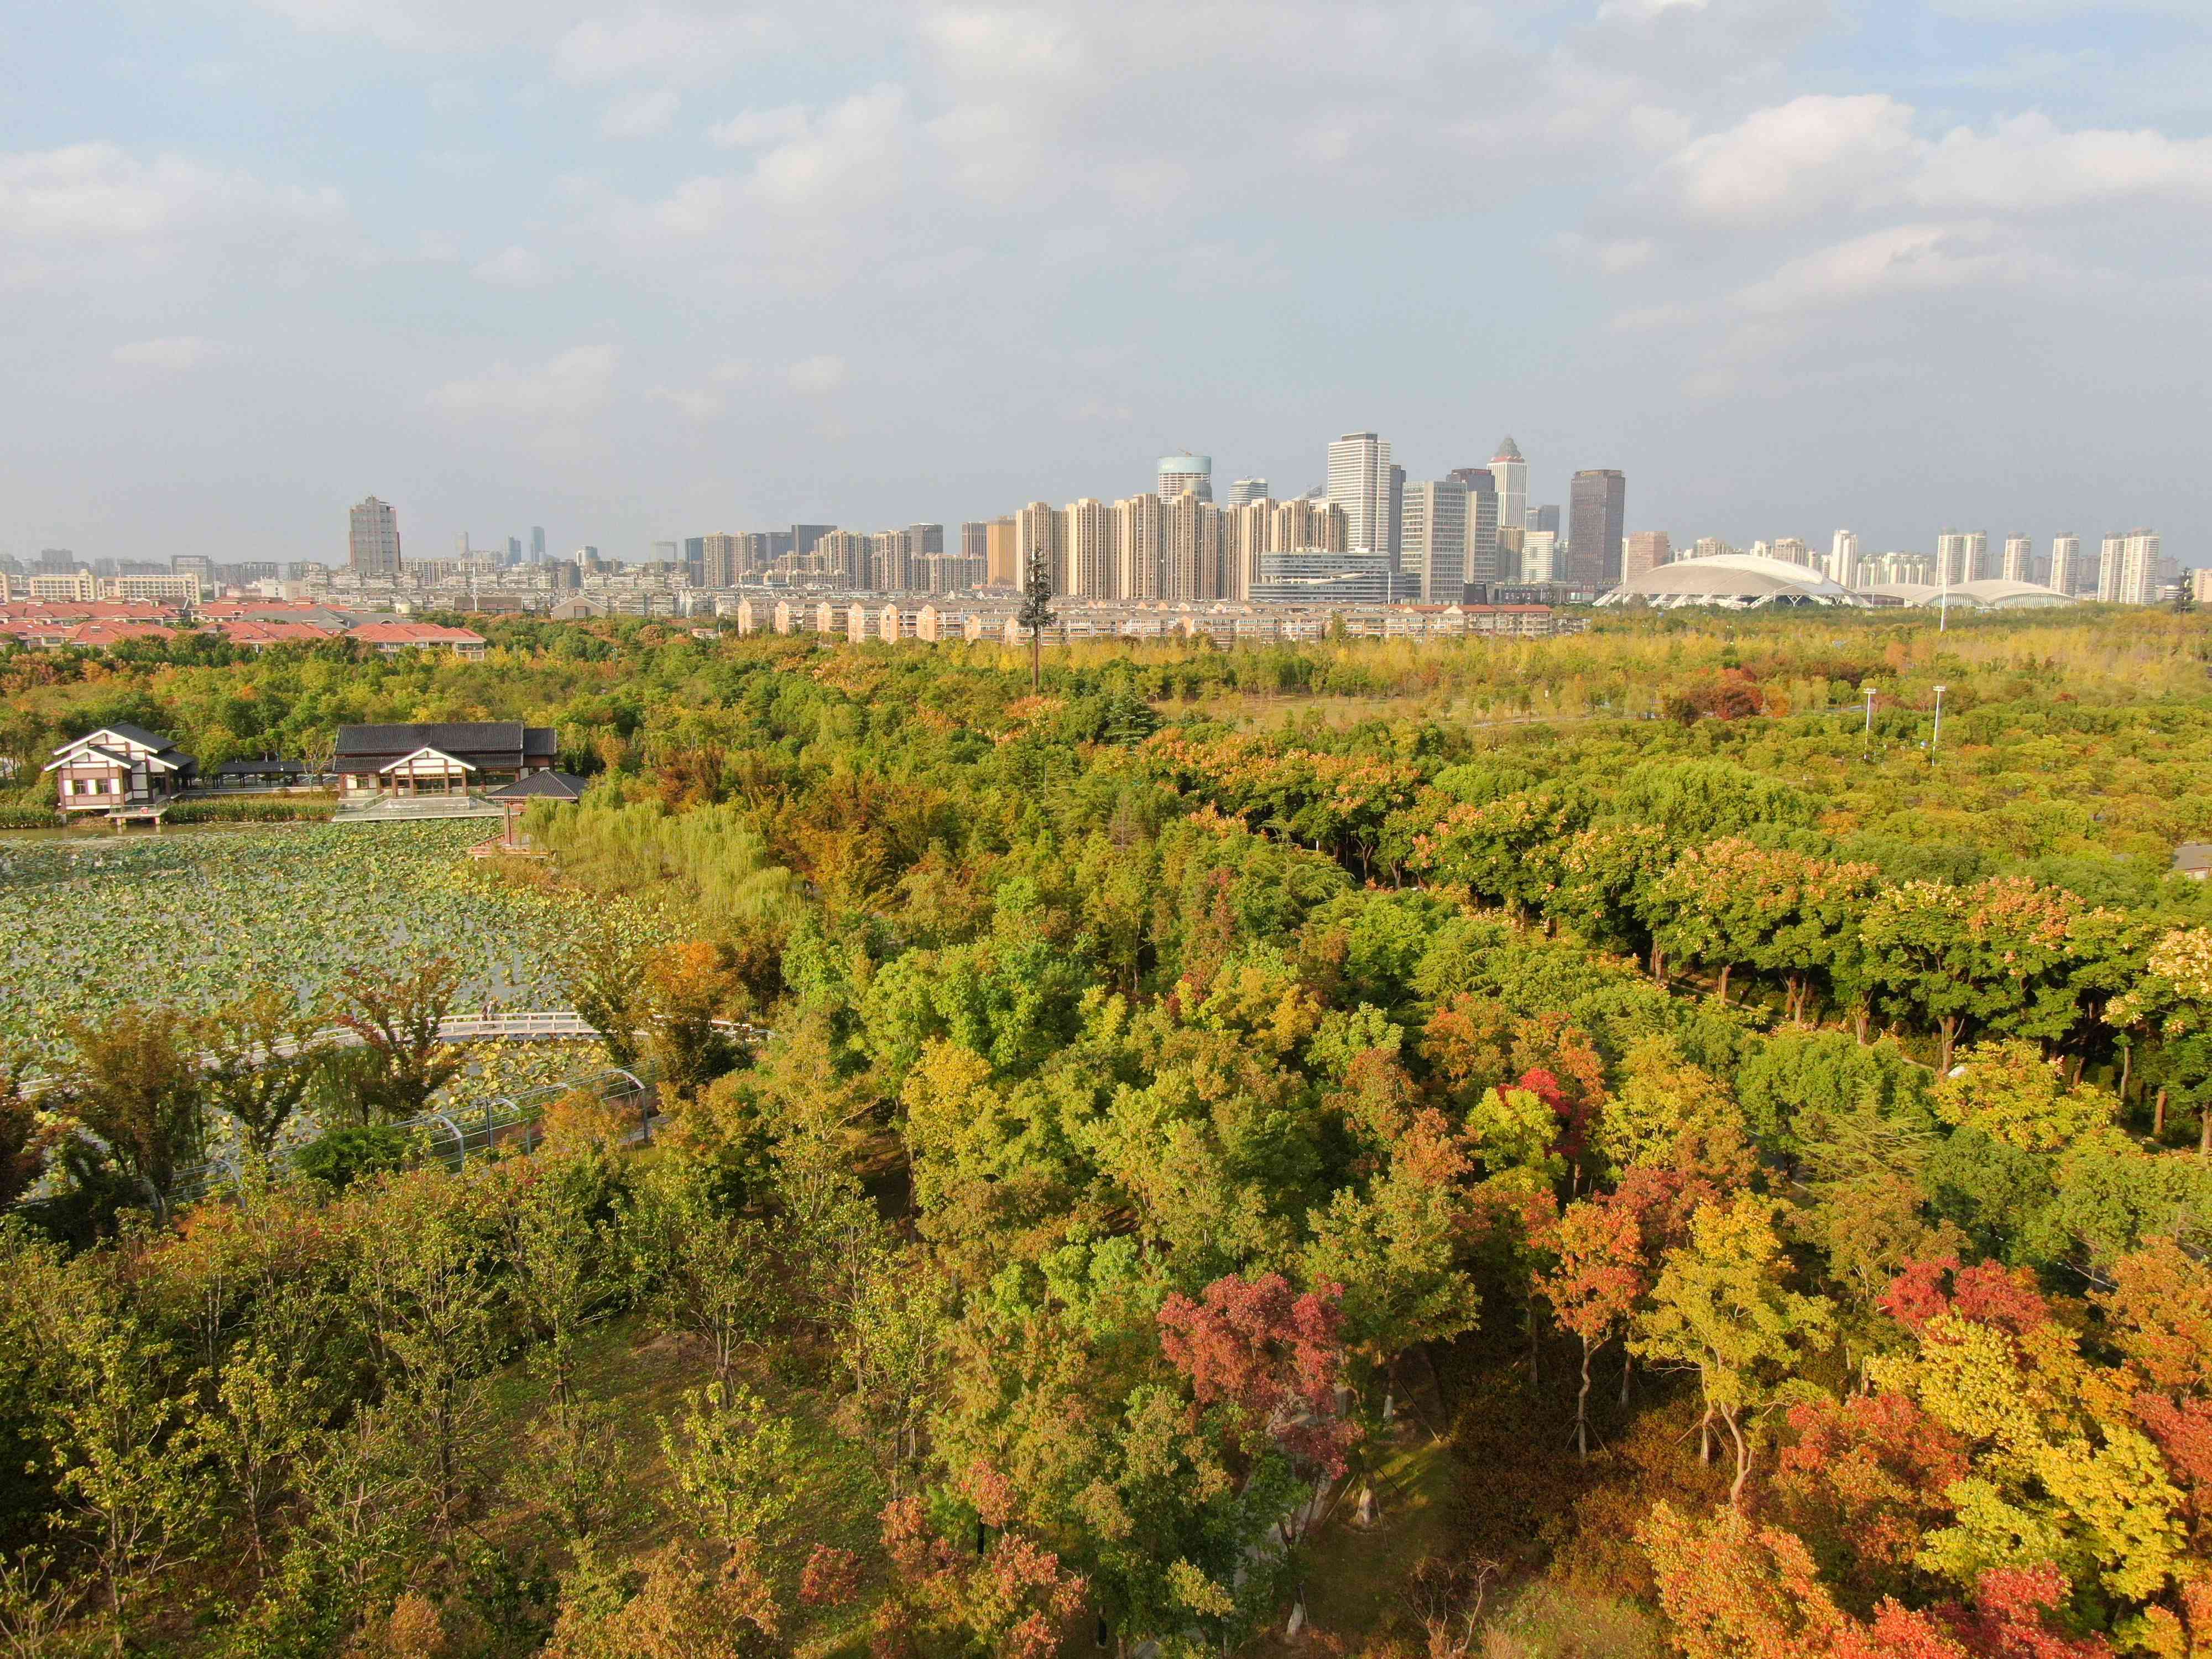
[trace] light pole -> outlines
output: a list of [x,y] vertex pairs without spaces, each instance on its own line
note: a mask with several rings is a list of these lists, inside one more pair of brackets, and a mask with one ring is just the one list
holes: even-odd
[[1940,684],[1935,686],[1935,710],[1934,728],[1931,738],[1930,751],[1931,763],[1940,745],[1942,700],[1946,687]]
[[1862,689],[1865,701],[1865,714],[1863,734],[1863,755],[1870,752],[1872,717],[1875,705],[1875,691],[1872,681],[1863,684]]

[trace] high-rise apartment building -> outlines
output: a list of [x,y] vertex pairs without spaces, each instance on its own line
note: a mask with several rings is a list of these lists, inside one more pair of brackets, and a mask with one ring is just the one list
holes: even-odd
[[1258,580],[1261,560],[1270,550],[1277,504],[1264,495],[1224,509],[1223,515],[1224,597],[1241,600],[1249,598],[1252,585]]
[[1160,598],[1166,505],[1159,495],[1153,493],[1118,501],[1114,508],[1118,597],[1128,600],[1154,600]]
[[1631,582],[1671,561],[1671,544],[1668,533],[1662,531],[1630,533],[1624,541],[1622,581]]
[[1960,585],[1975,579],[1972,563],[1972,544],[1976,538],[1967,533],[1947,529],[1938,536],[1936,560],[1939,584]]
[[697,548],[694,580],[701,586],[715,588],[737,586],[744,573],[741,536],[723,532],[687,540],[685,561],[688,567],[695,564],[690,548]]
[[1056,594],[1066,592],[1062,538],[1064,520],[1046,501],[1031,501],[1016,515],[1017,587],[1026,584],[1033,555],[1042,554],[1053,592]]
[[1350,550],[1349,518],[1338,503],[1307,496],[1275,504],[1268,542],[1267,551],[1287,552],[1311,550],[1342,552]]
[[1175,496],[1189,492],[1203,501],[1212,501],[1211,457],[1186,452],[1160,459],[1158,468],[1158,492],[1163,500],[1172,500]]
[[1501,580],[1499,559],[1499,502],[1495,476],[1488,467],[1459,467],[1446,474],[1450,481],[1464,485],[1468,492],[1468,580],[1490,583]]
[[1242,506],[1268,498],[1270,494],[1268,482],[1266,478],[1251,477],[1233,481],[1231,489],[1230,505],[1233,507]]
[[1117,599],[1118,567],[1114,509],[1096,498],[1085,498],[1069,504],[1064,510],[1064,538],[1067,584],[1066,591],[1072,598]]
[[1218,508],[1191,490],[1164,501],[1164,529],[1160,597],[1170,601],[1206,601],[1219,598],[1222,552],[1221,514]]
[[942,524],[916,523],[907,527],[912,556],[916,560],[941,556],[945,552],[945,528]]
[[2111,603],[2118,602],[2124,538],[2118,535],[2108,535],[2102,538],[2095,597],[2101,602]]
[[1391,531],[1392,460],[1390,445],[1371,431],[1344,434],[1328,447],[1327,499],[1344,513],[1352,548],[1389,553]]
[[546,537],[544,526],[532,526],[530,534],[530,562],[534,564],[541,564],[545,562],[546,550]]
[[1621,579],[1625,512],[1625,474],[1613,469],[1586,469],[1577,471],[1571,481],[1566,581],[1577,585],[1609,588],[1619,585]]
[[2081,569],[2080,540],[2076,534],[2061,534],[2053,538],[2047,586],[2058,593],[2072,595],[2079,591],[2084,573]]
[[2003,580],[2026,583],[2030,581],[2033,561],[2031,539],[2024,535],[2010,535],[2004,541],[2001,574]]
[[1809,547],[1801,538],[1786,537],[1775,539],[1769,550],[1770,556],[1780,561],[1808,568],[1812,562]]
[[1384,550],[1389,556],[1392,570],[1398,570],[1401,549],[1404,496],[1407,477],[1406,471],[1401,465],[1393,465],[1389,471],[1389,484],[1385,512]]
[[791,532],[791,546],[785,550],[802,558],[816,550],[822,540],[837,530],[838,526],[832,525],[793,524]]
[[2107,548],[2114,538],[2120,542],[2119,572],[2114,598],[2119,604],[2148,605],[2156,602],[2161,585],[2162,547],[2160,536],[2146,527],[2129,531],[2123,538],[2108,538]]
[[1826,572],[1830,580],[1847,588],[1857,588],[1861,584],[1862,565],[1859,538],[1856,532],[1840,528],[1833,533]]
[[1019,586],[1022,580],[1017,523],[1013,515],[1002,515],[987,523],[985,580],[990,586],[1010,588]]
[[395,508],[371,495],[352,507],[349,515],[349,566],[362,575],[397,576],[404,568]]
[[1967,539],[1966,562],[1971,581],[1994,579],[1998,574],[1997,566],[1991,556],[1989,538],[1985,532],[1969,532]]
[[989,521],[964,521],[960,527],[959,551],[963,558],[980,562],[988,570],[989,547]]
[[1529,527],[1527,522],[1528,466],[1514,439],[1509,435],[1502,440],[1490,465],[1498,499],[1498,522],[1501,528],[1523,532]]
[[1469,493],[1464,483],[1449,479],[1412,483],[1403,487],[1402,532],[1396,568],[1424,603],[1457,603],[1468,574],[1469,556],[1468,526]]

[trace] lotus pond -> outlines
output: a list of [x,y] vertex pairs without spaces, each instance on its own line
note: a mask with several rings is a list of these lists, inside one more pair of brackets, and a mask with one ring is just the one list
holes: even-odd
[[43,1050],[57,1043],[64,1018],[97,1016],[126,1002],[159,1002],[196,1015],[265,980],[315,996],[349,966],[389,960],[396,950],[421,945],[453,953],[470,975],[462,1004],[544,1008],[561,1002],[545,966],[558,916],[534,890],[508,884],[465,854],[485,832],[482,822],[449,820],[384,826],[280,826],[190,830],[125,840],[0,839],[0,939],[5,939],[6,967],[0,974],[0,1042]]

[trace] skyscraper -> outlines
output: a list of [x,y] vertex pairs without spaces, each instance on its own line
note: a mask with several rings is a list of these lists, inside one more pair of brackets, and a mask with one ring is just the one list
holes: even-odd
[[1625,474],[1613,469],[1586,469],[1575,472],[1571,482],[1566,580],[1574,584],[1607,588],[1618,586],[1621,580],[1625,510]]
[[1447,479],[1412,483],[1404,487],[1401,540],[1396,570],[1402,574],[1424,603],[1456,603],[1467,578],[1469,560],[1468,527],[1469,492],[1465,483]]
[[1237,480],[1232,483],[1230,496],[1230,505],[1233,507],[1244,505],[1267,498],[1269,495],[1268,481],[1264,478],[1245,478]]
[[1106,503],[1093,497],[1073,501],[1064,510],[1066,592],[1072,598],[1115,599],[1118,576],[1114,511]]
[[1998,574],[1990,555],[1987,532],[1977,532],[1967,534],[1966,567],[1970,573],[1969,580],[1980,580],[1994,578]]
[[530,562],[535,565],[544,562],[546,551],[546,537],[544,526],[532,526],[530,537]]
[[404,568],[395,508],[371,495],[352,507],[349,517],[349,566],[363,575],[398,575]]
[[988,521],[964,521],[960,526],[960,552],[964,559],[981,562],[981,568],[988,569],[989,550]]
[[2060,534],[2053,539],[2047,586],[2057,593],[2071,595],[2078,590],[2083,573],[2081,567],[2080,539],[2076,534]]
[[792,546],[788,550],[800,557],[814,552],[821,541],[837,529],[836,525],[817,525],[794,524],[791,529]]
[[1856,588],[1860,585],[1861,564],[1859,538],[1855,532],[1839,529],[1833,535],[1826,574],[1830,579],[1844,587]]
[[2029,580],[2033,561],[2031,539],[2027,536],[2015,534],[2008,537],[2003,544],[2000,575],[2003,580],[2026,582]]
[[1509,435],[1503,439],[1490,465],[1498,498],[1498,520],[1501,529],[1526,530],[1527,525],[1528,466],[1514,439]]
[[1345,551],[1350,548],[1348,519],[1339,504],[1307,496],[1276,504],[1273,513],[1267,550],[1279,553],[1307,550]]
[[1561,509],[1558,504],[1545,504],[1526,510],[1525,526],[1529,530],[1545,532],[1558,537],[1561,530]]
[[1494,473],[1487,467],[1463,467],[1452,470],[1448,477],[1466,486],[1468,491],[1467,580],[1477,582],[1492,582],[1504,580],[1499,558],[1499,501]]
[[1344,512],[1351,548],[1385,553],[1389,552],[1391,477],[1392,463],[1390,445],[1371,431],[1344,434],[1328,447],[1328,500]]
[[945,550],[945,531],[943,524],[918,523],[908,526],[906,532],[909,538],[911,556],[916,562],[927,557],[943,555]]
[[1624,543],[1622,581],[1631,581],[1671,561],[1671,544],[1668,533],[1662,531],[1629,533]]
[[1170,500],[1181,494],[1192,493],[1203,501],[1212,501],[1211,457],[1186,452],[1160,459],[1158,469],[1158,492],[1163,500]]
[[1389,568],[1394,574],[1399,570],[1402,538],[1403,507],[1407,476],[1404,467],[1394,464],[1389,470],[1389,483],[1385,512],[1384,549],[1389,558]]

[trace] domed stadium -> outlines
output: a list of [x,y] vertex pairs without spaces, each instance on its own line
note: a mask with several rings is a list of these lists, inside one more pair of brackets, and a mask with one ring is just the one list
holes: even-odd
[[[2031,610],[2071,606],[2083,602],[2078,599],[2036,584],[1991,578],[1952,586],[1948,590],[1948,604],[1954,607],[1972,610]],[[1875,585],[1869,592],[1911,606],[1938,607],[1944,603],[1944,588],[1936,584],[1892,583]]]
[[1771,607],[1832,606],[1861,608],[1895,603],[1845,588],[1814,569],[1759,554],[1728,554],[1674,562],[1658,567],[1608,592],[1597,603],[1606,606],[1642,605],[1660,610],[1698,606],[1745,610]]

